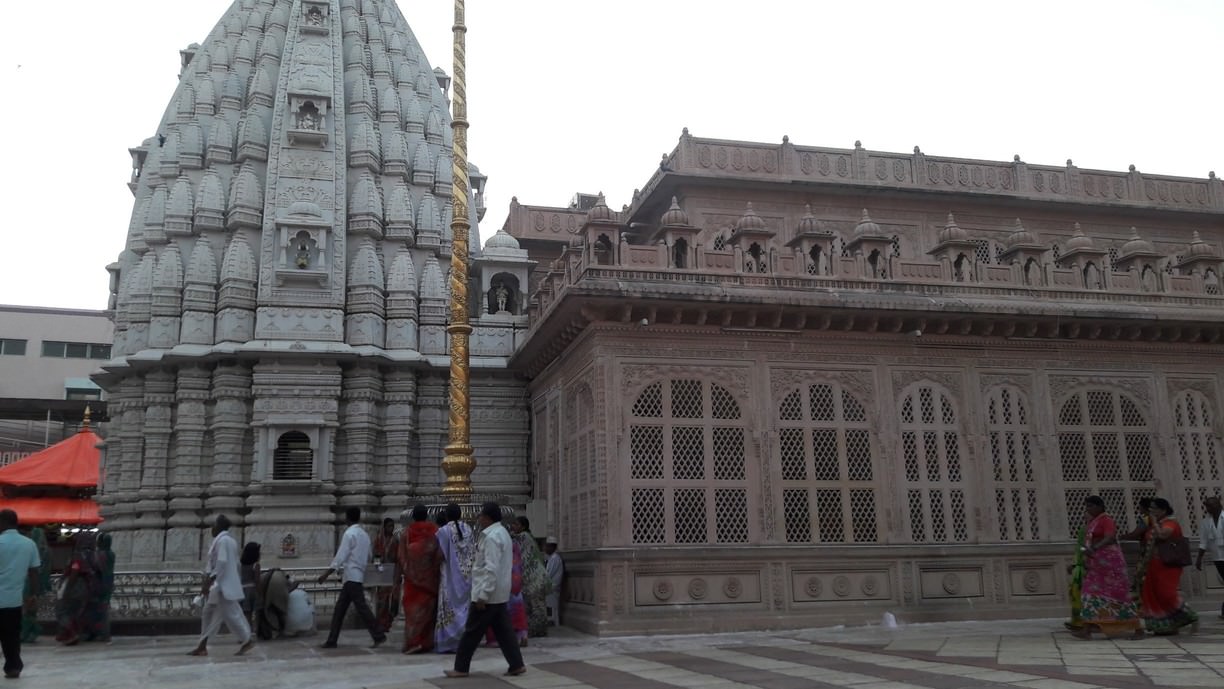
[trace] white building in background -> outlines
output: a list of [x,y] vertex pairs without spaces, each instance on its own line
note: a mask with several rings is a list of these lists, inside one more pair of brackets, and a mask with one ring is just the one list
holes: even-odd
[[105,393],[88,378],[110,356],[113,327],[105,311],[0,305],[0,465],[7,464],[62,439],[75,430],[87,405],[91,405],[95,421],[104,417],[104,410],[99,403]]

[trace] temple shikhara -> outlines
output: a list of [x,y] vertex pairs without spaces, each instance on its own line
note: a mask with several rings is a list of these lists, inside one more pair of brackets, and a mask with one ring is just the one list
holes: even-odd
[[[600,194],[579,194],[565,207],[512,203],[505,224],[478,249],[484,177],[471,165],[469,297],[472,489],[546,518],[567,560],[566,624],[602,634],[790,627],[874,620],[888,610],[912,620],[1063,613],[1073,539],[1086,495],[1100,494],[1121,525],[1131,522],[1141,496],[1170,498],[1185,526],[1197,528],[1203,497],[1224,491],[1224,294],[1224,184],[1217,177],[1188,178],[1012,161],[982,161],[913,153],[701,138],[686,131],[627,207],[614,211]],[[238,0],[204,42],[183,52],[182,80],[153,136],[133,150],[135,206],[126,246],[111,266],[116,343],[102,375],[111,405],[99,502],[123,572],[197,570],[209,515],[225,511],[246,540],[264,543],[265,567],[310,568],[327,563],[338,535],[336,514],[352,504],[377,519],[439,492],[448,430],[453,208],[449,78],[431,67],[392,0]],[[1220,584],[1197,572],[1182,581],[1196,595]],[[513,186],[514,169],[493,172]]]

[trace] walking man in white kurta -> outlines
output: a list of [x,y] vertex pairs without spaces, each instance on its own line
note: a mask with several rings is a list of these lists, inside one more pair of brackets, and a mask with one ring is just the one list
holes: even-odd
[[242,644],[235,655],[244,655],[253,648],[254,642],[249,624],[241,608],[244,593],[239,572],[240,554],[238,544],[229,534],[230,522],[224,515],[217,515],[212,531],[214,538],[208,552],[202,596],[204,603],[202,614],[202,629],[198,645],[189,655],[196,656],[207,656],[207,640],[219,631],[223,621],[231,632],[237,636]]

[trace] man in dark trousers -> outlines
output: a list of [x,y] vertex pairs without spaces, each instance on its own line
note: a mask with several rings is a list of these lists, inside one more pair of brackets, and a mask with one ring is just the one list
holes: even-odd
[[12,509],[0,510],[0,645],[4,658],[3,672],[6,679],[17,679],[24,668],[20,653],[24,586],[28,580],[33,590],[38,591],[38,570],[41,565],[36,543],[18,532],[18,516]]
[[318,582],[323,584],[334,571],[341,572],[344,581],[342,589],[336,603],[327,640],[322,644],[322,648],[336,648],[343,621],[350,605],[355,605],[358,613],[373,639],[373,647],[377,647],[386,641],[386,634],[379,629],[376,619],[365,598],[364,589],[365,571],[370,558],[371,542],[367,532],[360,526],[361,512],[359,507],[351,506],[346,509],[346,520],[348,527],[342,536],[340,546],[328,570],[319,577]]
[[481,531],[477,538],[476,558],[472,571],[471,606],[455,658],[454,669],[445,671],[446,677],[468,677],[472,657],[490,625],[509,668],[505,675],[521,675],[526,672],[517,640],[510,621],[507,604],[511,591],[513,556],[513,541],[502,523],[501,509],[496,503],[490,502],[483,505],[478,520]]

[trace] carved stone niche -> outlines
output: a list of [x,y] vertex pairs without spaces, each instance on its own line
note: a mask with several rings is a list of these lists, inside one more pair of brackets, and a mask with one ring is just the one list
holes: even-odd
[[287,133],[289,144],[293,146],[326,148],[328,140],[328,130],[326,120],[330,107],[330,97],[308,94],[291,94],[290,99],[290,115],[292,121]]
[[308,0],[302,3],[303,15],[299,30],[304,34],[327,35],[329,31],[329,13],[330,3],[321,1],[314,1]]
[[296,202],[290,206],[287,214],[277,219],[279,250],[275,273],[277,285],[282,286],[288,283],[310,283],[324,288],[330,279],[330,224],[323,220],[321,211],[317,205],[309,202]]

